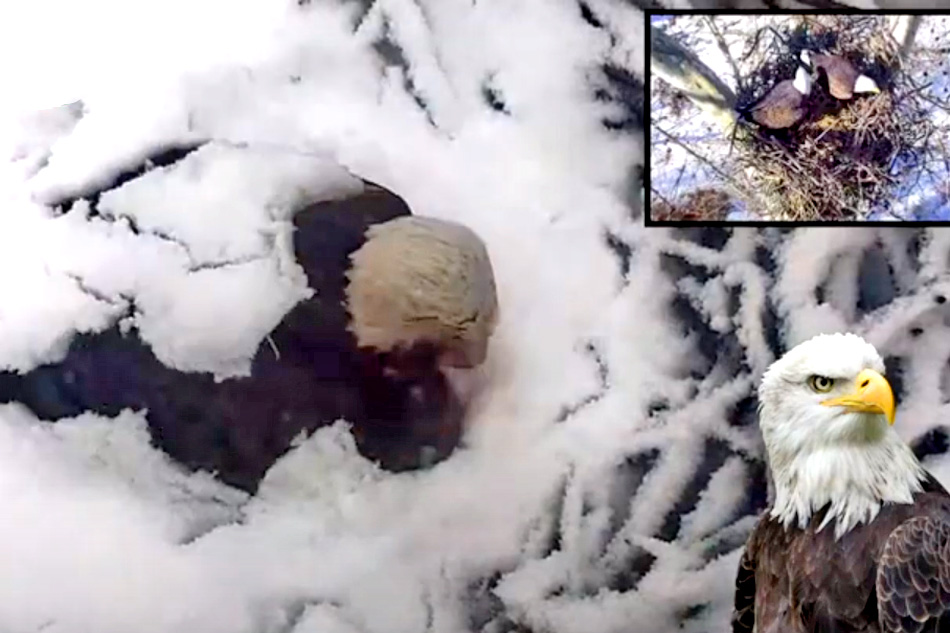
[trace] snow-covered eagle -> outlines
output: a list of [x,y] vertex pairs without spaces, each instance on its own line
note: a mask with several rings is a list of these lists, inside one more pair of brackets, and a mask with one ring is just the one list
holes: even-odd
[[313,294],[294,305],[258,345],[247,374],[217,380],[210,372],[186,371],[165,362],[137,332],[124,327],[125,319],[100,332],[76,334],[61,359],[24,372],[0,371],[0,403],[22,403],[41,420],[60,420],[91,412],[112,418],[127,409],[144,413],[154,445],[187,469],[213,472],[221,481],[254,494],[269,468],[294,445],[295,438],[342,419],[348,421],[359,454],[391,471],[415,470],[448,458],[459,444],[471,388],[454,370],[477,367],[484,362],[499,310],[492,265],[485,244],[471,229],[456,223],[411,214],[408,205],[396,194],[366,181],[360,194],[315,202],[293,213],[292,253]]
[[885,365],[874,347],[854,334],[819,335],[793,348],[766,371],[759,389],[761,427],[775,489],[774,500],[751,533],[737,573],[733,631],[765,633],[820,632],[897,632],[950,631],[950,494],[924,470],[912,452],[893,430],[895,403],[892,389],[883,375]]

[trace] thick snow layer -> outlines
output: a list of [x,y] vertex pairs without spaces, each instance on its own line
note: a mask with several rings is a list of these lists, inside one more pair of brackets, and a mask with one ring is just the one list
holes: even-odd
[[[152,17],[166,25],[162,51],[144,66],[151,72],[117,83],[85,50],[53,67],[83,70],[63,101],[83,103],[9,120],[10,159],[0,167],[0,367],[26,370],[59,357],[75,332],[101,330],[117,321],[137,330],[167,364],[226,375],[240,373],[268,330],[307,289],[287,247],[288,213],[303,202],[354,192],[360,176],[401,194],[416,213],[464,222],[483,236],[494,263],[501,311],[462,449],[430,471],[388,474],[358,456],[344,420],[305,439],[270,470],[257,495],[249,498],[202,475],[185,473],[149,446],[141,413],[41,423],[16,404],[0,408],[0,598],[0,630],[12,632],[398,633],[526,630],[564,632],[727,631],[734,569],[744,539],[767,498],[753,394],[758,377],[781,350],[819,331],[854,330],[868,337],[886,355],[899,400],[898,427],[942,477],[950,473],[950,462],[939,455],[947,400],[948,238],[941,231],[646,229],[629,212],[630,173],[642,154],[638,135],[602,124],[623,109],[599,92],[601,64],[615,64],[642,78],[642,55],[626,36],[643,16],[627,5],[588,2],[599,28],[566,1],[465,2],[381,0],[366,12],[364,2],[261,3],[154,6],[120,33],[98,24],[96,11],[69,13],[84,42],[101,30],[109,43],[148,41]],[[168,147],[181,156],[112,187],[117,176]]]
[[[198,60],[179,50],[135,63],[119,60],[130,81],[117,83],[90,51],[61,63],[80,77],[62,93],[81,105],[32,115],[40,125],[8,125],[12,162],[3,166],[0,275],[0,364],[23,371],[60,357],[74,332],[102,330],[117,320],[138,331],[167,365],[226,376],[244,372],[253,349],[306,289],[288,251],[289,211],[305,202],[344,195],[360,187],[351,173],[397,191],[417,213],[465,222],[484,238],[493,259],[503,311],[485,374],[488,387],[472,411],[466,449],[430,472],[387,475],[358,456],[344,424],[317,432],[272,469],[257,496],[248,500],[197,475],[185,475],[149,447],[140,419],[129,412],[112,421],[89,415],[47,426],[15,406],[0,411],[6,457],[0,465],[6,558],[20,562],[0,580],[0,627],[5,631],[205,631],[346,630],[398,632],[466,630],[473,619],[546,618],[545,605],[521,599],[509,607],[486,584],[538,548],[523,541],[532,531],[542,538],[549,504],[570,471],[605,468],[638,423],[652,392],[672,389],[660,378],[671,361],[662,346],[645,355],[624,340],[642,307],[661,310],[650,285],[624,283],[622,263],[607,244],[633,231],[624,202],[630,169],[641,150],[635,136],[603,126],[622,106],[596,95],[604,62],[642,76],[642,52],[612,36],[639,22],[639,12],[602,3],[599,29],[584,21],[573,4],[531,0],[517,3],[380,2],[364,16],[360,3],[284,5],[249,3],[193,13],[180,6],[154,7],[105,40],[122,50],[140,34],[147,49],[149,17],[162,18],[164,50],[177,40],[186,52],[205,41],[210,51]],[[113,187],[109,184],[159,151],[178,148],[181,156]],[[644,389],[613,390],[612,366],[636,385],[644,371],[659,378]],[[85,42],[98,30],[94,20],[70,13]],[[248,46],[231,41],[237,13]]]

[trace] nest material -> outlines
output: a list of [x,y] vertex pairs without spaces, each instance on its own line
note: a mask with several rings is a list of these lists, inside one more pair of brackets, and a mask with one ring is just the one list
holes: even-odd
[[916,161],[924,149],[929,132],[928,107],[907,75],[901,71],[896,42],[891,38],[883,16],[796,16],[773,32],[781,36],[769,50],[764,64],[746,80],[736,97],[740,112],[760,99],[775,84],[794,75],[800,52],[804,49],[840,55],[850,60],[860,71],[872,77],[883,91],[876,95],[857,95],[851,101],[839,101],[828,95],[826,79],[818,80],[806,100],[808,114],[802,122],[787,130],[772,131],[745,123],[736,138],[734,152],[745,190],[756,193],[751,208],[766,219],[791,221],[863,219],[871,209],[885,207],[893,186]]
[[705,188],[693,191],[683,196],[679,201],[671,202],[661,199],[654,198],[651,204],[651,219],[658,221],[724,221],[732,205],[729,195],[719,189]]

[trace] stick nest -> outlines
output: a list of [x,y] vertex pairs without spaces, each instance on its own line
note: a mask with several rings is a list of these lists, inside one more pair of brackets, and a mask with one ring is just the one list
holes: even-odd
[[712,188],[701,188],[686,194],[678,201],[672,202],[662,199],[652,201],[651,209],[651,217],[658,221],[721,221],[725,220],[732,205],[730,197],[726,192]]
[[[870,210],[889,207],[888,199],[893,186],[915,168],[924,153],[931,130],[927,104],[919,88],[901,70],[897,44],[892,38],[882,16],[828,16],[800,16],[782,25],[761,30],[771,31],[773,43],[765,53],[765,62],[751,75],[746,77],[737,93],[737,108],[741,113],[760,99],[778,82],[794,77],[802,49],[844,56],[861,72],[872,77],[881,89],[880,94],[858,95],[848,101],[838,101],[829,95],[824,77],[816,81],[806,99],[806,118],[788,130],[768,130],[742,118],[734,140],[733,154],[744,185],[758,203],[753,210],[764,219],[790,221],[864,219]],[[754,38],[754,44],[769,34],[760,31]]]

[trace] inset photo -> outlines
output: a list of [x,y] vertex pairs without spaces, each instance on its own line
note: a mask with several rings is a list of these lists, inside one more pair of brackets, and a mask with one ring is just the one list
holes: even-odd
[[768,14],[714,15],[652,14],[650,20],[649,113],[648,225],[688,222],[771,223],[950,222],[950,68],[950,16]]

